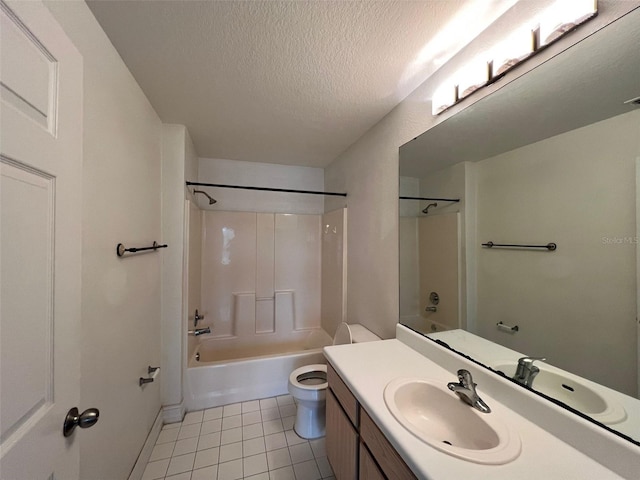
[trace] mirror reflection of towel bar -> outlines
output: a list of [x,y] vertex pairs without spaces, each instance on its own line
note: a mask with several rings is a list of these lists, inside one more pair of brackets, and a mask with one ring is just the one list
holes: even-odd
[[519,331],[519,327],[518,325],[512,326],[506,325],[501,321],[495,325],[499,328],[498,329],[512,333],[518,332]]
[[541,248],[546,249],[550,251],[555,251],[557,248],[557,244],[552,242],[545,245],[537,245],[515,244],[498,244],[491,241],[482,244],[483,247],[491,248],[495,247],[510,248],[535,248],[533,249]]

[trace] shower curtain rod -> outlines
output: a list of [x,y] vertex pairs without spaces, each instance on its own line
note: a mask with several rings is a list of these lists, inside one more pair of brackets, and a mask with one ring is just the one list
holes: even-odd
[[404,196],[400,196],[399,199],[404,200],[416,200],[435,201],[439,201],[456,202],[460,202],[460,199],[439,198],[431,197],[416,197]]
[[281,192],[289,193],[312,194],[317,195],[340,196],[346,197],[347,193],[327,192],[313,191],[303,190],[285,189],[265,187],[246,186],[222,184],[216,184],[197,182],[186,181],[186,186],[198,186],[213,187],[237,189],[254,190],[262,191]]

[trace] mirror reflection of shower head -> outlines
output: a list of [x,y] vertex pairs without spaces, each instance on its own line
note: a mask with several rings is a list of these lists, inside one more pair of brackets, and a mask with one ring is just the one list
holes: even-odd
[[209,204],[211,205],[217,203],[217,201],[204,191],[200,190],[194,190],[193,192],[194,196],[196,193],[200,193],[206,196],[209,200]]
[[437,207],[438,204],[436,203],[432,203],[428,205],[427,206],[426,208],[422,210],[422,213],[427,214],[429,213],[429,209],[432,207]]

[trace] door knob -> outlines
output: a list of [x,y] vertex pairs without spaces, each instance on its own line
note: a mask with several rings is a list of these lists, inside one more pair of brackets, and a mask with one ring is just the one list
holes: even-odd
[[95,408],[90,408],[79,414],[78,408],[74,407],[69,410],[66,416],[63,427],[63,434],[66,438],[71,435],[76,427],[84,428],[88,428],[97,423],[99,416],[99,410]]

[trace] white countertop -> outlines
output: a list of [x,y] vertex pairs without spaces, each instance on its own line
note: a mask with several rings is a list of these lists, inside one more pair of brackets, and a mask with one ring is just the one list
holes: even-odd
[[[373,342],[325,347],[325,355],[358,400],[408,465],[420,479],[444,480],[459,479],[524,480],[557,479],[606,480],[623,478],[510,409],[483,391],[481,381],[476,381],[479,395],[492,409],[491,415],[496,415],[520,436],[522,444],[521,454],[513,461],[503,465],[483,465],[461,460],[435,449],[414,436],[395,419],[386,407],[383,396],[384,389],[389,382],[399,377],[410,377],[423,378],[441,382],[443,386],[457,379],[454,375],[398,339]],[[466,368],[476,375],[472,367],[460,359],[460,368]]]

